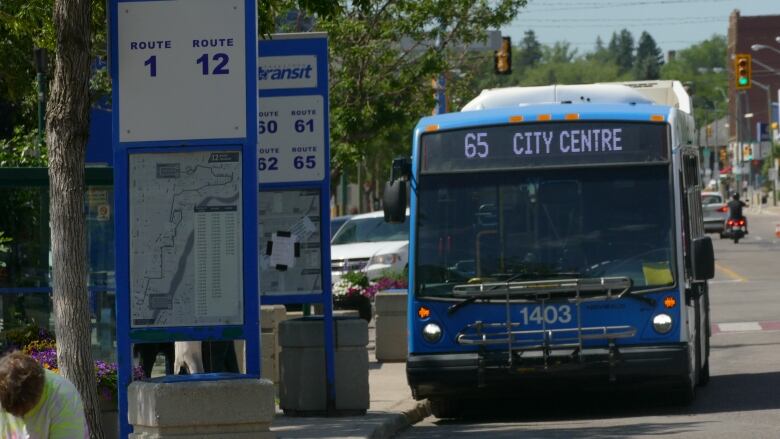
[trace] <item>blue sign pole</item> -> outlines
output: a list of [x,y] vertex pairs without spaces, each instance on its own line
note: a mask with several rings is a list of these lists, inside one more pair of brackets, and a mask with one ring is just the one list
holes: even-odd
[[123,1],[113,0],[109,3],[112,92],[112,140],[114,156],[118,362],[120,437],[129,436],[127,389],[133,378],[133,344],[245,339],[246,375],[230,374],[190,375],[168,381],[229,379],[243,377],[259,377],[259,317],[257,259],[256,134],[256,4],[253,0]]
[[[279,34],[258,42],[258,174],[260,197],[259,211],[261,251],[267,247],[260,260],[261,272],[260,292],[262,304],[322,303],[324,315],[324,337],[328,409],[335,410],[335,350],[330,267],[330,173],[327,34],[322,33]],[[284,260],[275,250],[286,242],[287,236],[293,236],[309,254]],[[319,262],[312,266],[305,265],[311,261]]]

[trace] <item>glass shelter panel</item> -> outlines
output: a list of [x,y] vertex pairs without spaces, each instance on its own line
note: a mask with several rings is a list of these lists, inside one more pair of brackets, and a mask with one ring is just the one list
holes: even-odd
[[[40,337],[39,330],[54,332],[51,294],[52,290],[49,215],[49,195],[45,169],[31,168],[14,171],[13,175],[25,177],[14,180],[4,175],[3,185],[0,189],[0,208],[4,213],[0,218],[0,230],[10,241],[3,245],[8,250],[0,253],[0,352],[13,348],[19,348],[32,337]],[[90,184],[90,171],[88,170],[85,203],[87,234],[87,246],[89,267],[88,290],[92,329],[91,342],[95,358],[107,361],[115,361],[116,353],[115,312],[113,190],[111,185]]]

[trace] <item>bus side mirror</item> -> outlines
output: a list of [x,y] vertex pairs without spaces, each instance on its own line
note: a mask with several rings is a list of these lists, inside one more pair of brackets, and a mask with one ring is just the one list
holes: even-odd
[[392,223],[404,223],[406,215],[407,195],[407,183],[403,180],[387,181],[384,189],[383,202],[384,216],[385,222]]
[[695,280],[700,281],[711,279],[714,277],[715,268],[714,265],[714,254],[713,245],[710,237],[708,235],[703,237],[695,238],[692,243],[693,276]]
[[383,206],[385,222],[392,223],[404,223],[406,215],[407,195],[407,182],[411,176],[411,161],[405,157],[396,157],[392,163],[390,180],[385,185],[383,199]]

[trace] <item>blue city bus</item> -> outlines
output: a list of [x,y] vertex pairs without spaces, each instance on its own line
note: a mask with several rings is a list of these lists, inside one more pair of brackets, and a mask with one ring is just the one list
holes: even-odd
[[678,81],[505,88],[484,91],[460,112],[422,118],[414,131],[412,157],[393,160],[391,180],[385,185],[384,204],[386,221],[402,222],[408,201],[410,220],[407,378],[415,399],[429,398],[435,416],[456,416],[463,400],[476,397],[515,394],[508,389],[559,384],[594,383],[600,387],[643,383],[668,389],[680,403],[692,401],[696,387],[709,380],[709,304],[707,280],[714,276],[713,246],[703,229],[700,196],[701,185],[690,98]]

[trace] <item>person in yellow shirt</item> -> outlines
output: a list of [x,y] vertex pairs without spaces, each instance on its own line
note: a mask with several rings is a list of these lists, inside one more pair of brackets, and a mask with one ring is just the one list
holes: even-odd
[[0,358],[0,439],[88,439],[88,431],[81,398],[76,388],[70,381],[44,368],[30,356],[17,351]]

